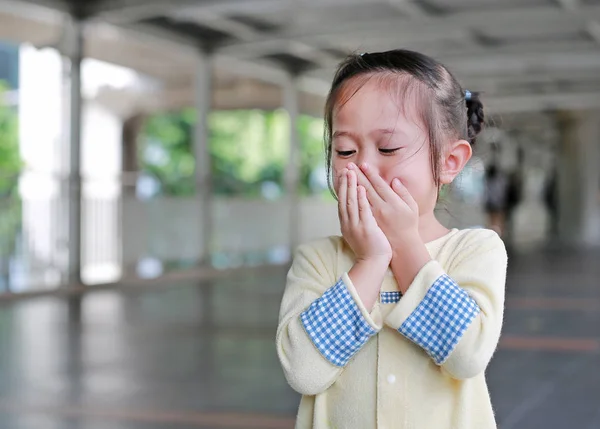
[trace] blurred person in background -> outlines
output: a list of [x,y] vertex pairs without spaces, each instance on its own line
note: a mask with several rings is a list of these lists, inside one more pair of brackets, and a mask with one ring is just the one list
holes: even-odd
[[506,207],[506,218],[504,231],[502,236],[505,242],[508,242],[508,245],[512,241],[515,227],[514,222],[515,211],[523,199],[524,189],[524,177],[525,155],[523,148],[520,145],[517,150],[517,162],[515,168],[510,173],[508,177],[508,183]]
[[[485,179],[485,201],[484,206],[488,221],[488,227],[501,236],[504,235],[508,208],[509,204],[509,195],[510,185],[509,176],[502,170],[499,160],[497,143],[491,144],[492,152],[492,159],[490,165],[486,166]],[[511,201],[512,209],[517,204]]]
[[558,235],[558,210],[557,179],[558,174],[554,166],[549,172],[544,183],[543,192],[543,201],[549,215],[549,234],[551,238],[556,238]]

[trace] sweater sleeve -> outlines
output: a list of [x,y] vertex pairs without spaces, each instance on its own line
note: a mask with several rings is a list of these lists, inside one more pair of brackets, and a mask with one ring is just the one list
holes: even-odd
[[430,261],[420,271],[405,294],[385,319],[385,323],[425,350],[433,360],[455,379],[465,379],[474,377],[485,370],[498,344],[503,319],[507,256],[503,242],[495,232],[481,229],[463,244],[446,271],[437,261]]
[[276,341],[278,356],[287,380],[291,387],[299,393],[307,395],[315,395],[324,391],[334,383],[352,357],[381,329],[383,321],[378,306],[370,314],[362,303],[349,277],[345,273],[337,280],[334,273],[336,250],[333,242],[329,240],[315,245],[307,245],[299,247],[288,275],[281,306]]

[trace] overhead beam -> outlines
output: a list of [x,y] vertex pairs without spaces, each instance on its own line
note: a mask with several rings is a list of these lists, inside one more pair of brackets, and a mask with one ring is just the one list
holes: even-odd
[[167,15],[171,12],[179,8],[192,6],[198,2],[194,0],[172,0],[168,1],[162,0],[100,0],[92,10],[92,18],[95,19],[115,24],[126,24],[135,22],[154,17]]
[[6,13],[14,16],[18,16],[37,21],[40,21],[54,24],[58,22],[62,22],[63,17],[60,9],[54,8],[49,5],[43,5],[36,2],[21,1],[15,0],[2,0],[0,3],[0,13]]
[[[544,28],[565,22],[564,10],[553,7],[512,7],[505,10],[481,10],[475,9],[447,14],[442,17],[435,17],[425,14],[412,0],[381,0],[392,4],[400,10],[408,11],[411,20],[399,20],[396,16],[385,19],[369,20],[357,15],[355,20],[345,22],[343,26],[333,26],[330,22],[314,19],[307,23],[300,19],[300,28],[294,25],[294,21],[290,22],[290,28],[276,36],[278,37],[341,34],[357,31],[380,31],[397,29],[400,21],[406,29],[406,33],[423,30],[422,26],[427,23],[430,28],[435,28],[441,24],[446,28],[458,26],[484,28],[491,23],[495,25],[538,25]],[[168,15],[176,12],[200,14],[209,13],[220,15],[233,13],[255,15],[280,11],[293,11],[299,0],[216,0],[199,3],[193,0],[172,0],[168,2],[161,0],[103,0],[95,9],[95,16],[101,19],[116,23],[134,22],[149,17]],[[346,0],[341,6],[339,0],[303,0],[301,4],[303,8],[311,8],[315,10],[329,6],[343,7],[343,5],[364,4],[364,0]],[[573,9],[569,7],[572,16],[590,19],[600,18],[600,6],[579,6]],[[559,0],[568,4],[573,0]]]
[[[122,117],[130,116],[137,112],[148,114],[163,111],[170,111],[194,105],[193,92],[188,85],[183,86],[167,87],[155,92],[133,93],[124,89],[106,88],[101,89],[95,100]],[[257,84],[254,82],[240,81],[240,84],[229,88],[217,87],[213,90],[213,110],[252,109],[274,110],[281,107],[282,89],[274,85]],[[302,113],[318,116],[322,115],[324,102],[323,97],[303,93],[299,95]]]
[[[121,24],[139,21],[145,18],[168,15],[176,11],[184,13],[198,13],[227,14],[231,13],[242,14],[256,14],[286,10],[294,5],[297,0],[208,0],[199,4],[197,0],[102,0],[95,9],[94,16],[99,19]],[[350,0],[359,3],[362,0]]]
[[427,15],[427,12],[420,6],[412,0],[387,0],[388,4],[396,9],[403,14],[410,17],[421,17]]
[[[530,93],[537,84],[543,88],[549,85],[563,82],[567,84],[572,83],[580,87],[587,83],[593,91],[600,87],[600,72],[596,69],[589,70],[564,70],[560,71],[546,70],[540,70],[536,72],[526,73],[483,73],[475,74],[471,72],[467,72],[455,73],[460,83],[464,86],[475,91],[483,91],[485,99],[492,97],[508,93],[516,93],[520,89],[530,87],[526,91]],[[304,78],[309,78],[318,79],[319,81],[329,83],[332,77],[332,70],[318,70],[307,74]],[[552,87],[559,91],[569,90],[569,86],[562,87],[558,85]],[[327,92],[324,85],[324,93]]]
[[[342,5],[339,0],[206,0],[201,3],[193,0],[177,0],[170,2],[173,6],[166,10],[187,9],[187,11],[208,12],[222,15],[231,14],[246,14],[259,16],[266,13],[273,13],[296,10],[300,8],[314,8],[318,9],[332,6],[339,7],[365,4],[365,0],[344,0]],[[121,0],[117,3],[145,3],[149,6],[156,7],[162,3],[165,8],[169,4],[162,0]],[[125,11],[125,7],[112,7],[113,12]],[[395,0],[370,0],[376,2],[394,1]],[[104,0],[107,2],[114,5],[116,1]],[[142,11],[139,7],[137,11]],[[134,8],[130,8],[132,13]]]
[[[212,12],[206,12],[198,13],[192,10],[180,10],[172,13],[170,16],[178,20],[189,22],[195,22],[214,29],[227,32],[239,39],[251,44],[262,36],[252,27]],[[255,58],[257,56],[280,52],[286,52],[315,63],[325,65],[329,62],[337,60],[338,58],[319,49],[299,41],[287,40],[274,40],[267,42],[268,48],[259,53],[236,48],[233,52],[226,52],[221,51],[221,54],[233,55],[237,58]],[[249,57],[245,54],[253,54]]]
[[564,9],[570,11],[577,11],[581,6],[580,0],[554,0]]
[[[219,53],[213,54],[213,63],[217,69],[220,68],[239,75],[256,79],[260,81],[282,85],[285,83],[288,75],[287,71],[282,68],[263,61],[248,61]],[[150,40],[154,43],[161,44],[167,49],[172,49],[176,48],[186,51],[191,55],[196,55],[199,48],[196,40],[173,34],[167,31],[143,24],[127,25],[127,28],[134,30],[139,36]],[[323,95],[326,82],[318,78],[299,79],[300,89],[305,92],[317,95]]]
[[490,54],[478,57],[449,55],[438,58],[456,73],[460,75],[501,74],[501,75],[531,73],[540,73],[546,71],[556,72],[577,70],[581,71],[588,70],[600,70],[600,52],[564,52],[557,52],[509,54]]
[[[435,45],[436,40],[442,42],[451,40],[461,42],[460,52],[456,52],[455,56],[466,56],[477,57],[481,55],[482,50],[481,46],[476,46],[470,42],[472,36],[468,30],[463,28],[456,28],[452,31],[430,32],[422,35],[415,33],[407,35],[387,34],[377,34],[359,37],[361,47],[375,45],[383,49],[388,46],[410,47],[414,44],[426,43]],[[568,52],[586,52],[590,55],[597,55],[597,49],[590,46],[585,40],[577,41],[568,40],[562,41],[558,40],[550,42],[542,41],[526,41],[493,47],[494,54],[514,54]],[[254,43],[238,44],[223,47],[221,51],[228,54],[250,58],[254,52],[263,54],[276,49],[281,50],[286,44],[289,39],[270,39]],[[334,39],[327,39],[327,46],[358,46],[358,42],[354,42],[352,35],[336,35]],[[442,56],[447,50],[441,44],[439,49],[429,49],[428,54],[437,58]],[[317,46],[326,44],[319,41],[311,43]],[[354,49],[348,49],[349,53]]]
[[[195,10],[199,12],[203,12],[207,11],[219,14],[248,14],[259,15],[263,13],[271,13],[288,10],[296,5],[298,0],[214,0],[198,4],[197,1],[190,6],[190,10]],[[303,0],[305,8],[309,6],[313,2],[318,0]],[[353,1],[363,1],[361,0],[350,0]],[[322,0],[326,2],[331,0]]]
[[[600,44],[600,19],[593,18],[588,21],[584,23],[584,30],[596,43]],[[571,12],[578,12],[581,7],[581,0],[556,0],[561,7],[565,10]]]
[[[319,48],[299,41],[291,40],[281,40],[276,39],[262,42],[258,49],[255,45],[253,49],[244,49],[244,45],[237,45],[230,48],[222,49],[217,50],[224,55],[228,55],[243,59],[250,59],[274,53],[288,53],[304,59],[318,64],[322,67],[327,68],[332,64],[336,64],[340,61],[337,56],[330,54]],[[247,43],[252,45],[252,41]]]
[[[107,21],[114,24],[128,24],[137,26],[136,21],[155,16],[168,16],[180,21],[195,22],[213,29],[226,32],[250,44],[261,37],[252,27],[223,16],[227,9],[223,5],[236,5],[230,10],[239,13],[238,6],[251,7],[253,12],[263,9],[271,11],[278,7],[288,7],[294,4],[294,0],[253,0],[235,1],[210,2],[200,5],[193,1],[187,0],[177,0],[169,2],[150,0],[129,0],[113,1],[105,0],[98,8],[94,16],[97,20]],[[274,52],[291,51],[296,55],[306,60],[322,64],[328,60],[334,60],[334,57],[317,49],[298,41],[290,41],[283,44],[282,49],[273,48],[265,51],[265,54]],[[279,46],[278,41],[273,41],[272,45]]]
[[217,30],[226,32],[241,40],[247,41],[251,41],[257,38],[258,36],[255,30],[249,26],[239,22],[232,20],[210,11],[204,11],[201,13],[197,13],[183,9],[170,12],[169,16],[179,21],[199,23],[204,26]]
[[[524,75],[557,74],[579,73],[583,74],[600,73],[600,49],[593,51],[560,51],[536,53],[528,52],[519,53],[499,54],[492,53],[476,56],[465,54],[440,55],[436,57],[461,79],[467,77],[492,78],[496,76],[509,80],[512,76],[518,78]],[[330,73],[338,63],[332,62],[321,70],[309,73],[313,76],[320,76]]]
[[48,16],[42,17],[38,20],[36,15],[30,14],[29,18],[25,12],[21,13],[17,10],[9,12],[0,12],[0,39],[12,42],[16,44],[23,43],[30,43],[39,48],[51,45],[61,36],[64,15],[58,14],[52,17]]
[[593,40],[598,44],[600,44],[600,21],[598,20],[592,20],[587,23],[586,28],[587,33],[588,33]]
[[[287,47],[297,44],[303,44],[306,46],[335,46],[339,44],[355,38],[360,39],[363,44],[374,44],[381,45],[385,43],[389,43],[395,40],[401,40],[402,46],[407,46],[413,42],[419,43],[430,42],[434,42],[440,40],[455,40],[467,42],[471,38],[471,34],[467,29],[459,27],[438,31],[433,31],[425,33],[406,33],[402,30],[401,34],[397,31],[393,33],[373,33],[364,35],[354,34],[338,34],[327,37],[322,36],[290,38],[282,37],[262,38],[240,43],[234,43],[223,46],[219,48],[220,52],[228,54],[247,58],[259,55],[263,55],[274,52],[282,52]],[[335,63],[339,60],[335,57],[331,57]]]
[[[288,28],[275,34],[254,41],[255,46],[259,47],[263,43],[278,39],[286,39],[314,43],[331,41],[332,37],[348,37],[355,38],[372,37],[380,34],[403,42],[407,39],[413,41],[417,37],[426,37],[437,40],[444,40],[448,33],[455,33],[458,29],[468,32],[473,29],[484,31],[492,22],[495,27],[520,28],[549,28],[563,26],[566,19],[584,22],[590,19],[600,19],[600,5],[595,6],[584,6],[566,16],[564,11],[553,6],[529,8],[524,7],[501,10],[484,11],[476,10],[448,14],[441,17],[435,17],[427,15],[404,20],[393,17],[382,19],[370,20],[357,16],[357,20],[347,20],[341,25],[334,25],[330,23],[314,20],[311,25],[305,25],[298,27],[292,22]],[[244,49],[253,49],[253,44],[242,43]],[[237,44],[233,41],[227,49]]]
[[458,76],[461,82],[465,82],[469,85],[474,85],[473,89],[477,91],[479,87],[505,87],[512,84],[545,83],[553,83],[561,81],[568,81],[580,83],[590,82],[600,84],[600,74],[596,71],[570,71],[556,72],[547,70],[536,73],[518,74],[507,75],[503,74],[477,75],[468,75],[466,74]]
[[486,100],[486,109],[490,114],[505,113],[517,113],[543,111],[560,109],[565,110],[595,109],[600,107],[600,92],[594,92],[590,93],[566,93],[544,94],[526,94],[518,96],[502,97],[496,97]]

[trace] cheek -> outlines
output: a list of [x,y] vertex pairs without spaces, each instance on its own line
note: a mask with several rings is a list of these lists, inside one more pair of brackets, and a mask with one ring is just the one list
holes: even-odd
[[339,177],[340,172],[343,168],[344,167],[339,168],[339,167],[333,164],[332,165],[331,171],[332,179],[331,177],[334,190],[337,192],[338,190],[340,180]]
[[338,191],[339,183],[339,179],[335,173],[333,174],[332,180],[333,188],[337,195]]
[[346,168],[347,165],[349,161],[348,160],[340,159],[334,159],[332,162],[331,167],[332,181],[334,189],[337,192],[340,180],[339,179],[339,175],[344,168]]
[[434,182],[430,163],[428,157],[415,157],[390,168],[382,175],[389,185],[394,178],[398,178],[404,185],[419,205],[421,207],[429,205],[430,201],[437,198],[437,190]]

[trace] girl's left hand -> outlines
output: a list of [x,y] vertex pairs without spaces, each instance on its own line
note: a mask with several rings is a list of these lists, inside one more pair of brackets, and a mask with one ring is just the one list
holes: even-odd
[[347,168],[356,172],[358,179],[358,184],[364,186],[376,221],[388,239],[394,249],[418,235],[418,224],[419,216],[418,205],[407,189],[397,178],[393,180],[391,187],[383,179],[366,164],[361,165],[359,169],[355,164],[350,163]]

